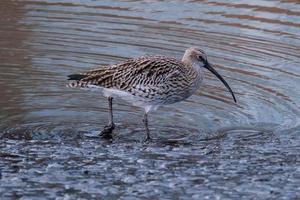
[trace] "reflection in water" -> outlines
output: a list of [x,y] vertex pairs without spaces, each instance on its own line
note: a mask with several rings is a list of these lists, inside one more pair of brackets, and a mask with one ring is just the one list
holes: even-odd
[[[300,4],[296,1],[178,1],[174,2],[158,1],[88,1],[54,0],[14,1],[6,0],[0,2],[0,70],[1,109],[0,140],[0,158],[1,198],[37,197],[46,198],[62,197],[74,199],[104,197],[113,199],[122,196],[131,198],[143,196],[157,198],[162,196],[172,199],[178,197],[234,199],[243,196],[251,198],[297,198],[299,173],[300,93],[299,89],[300,79],[300,34]],[[233,104],[230,95],[218,80],[207,72],[204,85],[197,93],[186,101],[172,106],[162,108],[150,116],[151,132],[156,139],[153,144],[143,145],[139,141],[145,134],[140,122],[142,111],[118,99],[115,114],[118,128],[113,143],[99,140],[97,133],[107,123],[107,100],[100,95],[65,88],[66,76],[71,73],[118,62],[130,57],[136,57],[146,54],[161,54],[180,58],[187,47],[198,46],[207,52],[208,58],[229,83],[237,95],[238,104]]]
[[0,86],[1,96],[0,100],[1,114],[0,116],[1,122],[0,126],[13,126],[17,123],[22,123],[25,111],[25,110],[22,106],[22,102],[24,102],[24,98],[23,94],[25,93],[26,71],[32,71],[30,60],[27,55],[26,48],[23,43],[27,38],[29,34],[27,31],[23,31],[18,23],[24,16],[24,11],[21,9],[23,5],[21,4],[8,1],[9,2],[5,2],[5,6],[0,8],[1,15],[0,20],[1,33],[0,44],[0,57],[1,61],[0,70],[1,70],[0,77]]

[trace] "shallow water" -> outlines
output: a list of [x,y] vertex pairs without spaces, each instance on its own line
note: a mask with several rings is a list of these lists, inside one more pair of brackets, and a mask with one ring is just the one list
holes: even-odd
[[[296,0],[269,1],[265,0],[247,1],[131,1],[27,0],[19,1],[1,0],[0,5],[0,89],[1,93],[0,104],[0,189],[1,199],[38,199],[42,198],[89,199],[133,199],[137,198],[156,199],[300,199],[300,53],[300,3]],[[206,51],[210,61],[229,83],[236,94],[238,103],[234,104],[227,89],[208,72],[201,90],[184,102],[162,108],[150,115],[150,128],[154,141],[149,144],[141,144],[144,134],[141,121],[142,111],[121,100],[116,99],[114,108],[117,127],[113,141],[100,140],[97,133],[107,122],[107,100],[99,94],[65,88],[67,75],[146,54],[162,54],[180,58],[187,47],[198,46]]]

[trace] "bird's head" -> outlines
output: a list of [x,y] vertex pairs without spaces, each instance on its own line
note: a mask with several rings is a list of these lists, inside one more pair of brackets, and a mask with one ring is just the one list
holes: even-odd
[[207,59],[207,57],[204,51],[199,48],[195,47],[191,47],[186,50],[182,60],[185,64],[187,64],[195,66],[202,68],[206,68],[207,69],[217,77],[225,86],[230,92],[232,96],[234,101],[236,102],[236,99],[234,94],[232,90],[228,84],[223,78],[210,64]]
[[183,61],[192,65],[194,64],[200,67],[204,67],[207,61],[207,57],[204,51],[199,48],[195,47],[191,47],[186,50],[184,55],[183,57]]

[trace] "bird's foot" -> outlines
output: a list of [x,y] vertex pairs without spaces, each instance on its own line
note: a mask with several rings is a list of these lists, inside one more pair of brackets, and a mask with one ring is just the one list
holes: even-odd
[[99,135],[100,135],[101,138],[106,139],[112,139],[112,133],[115,127],[115,125],[113,122],[112,124],[106,125],[102,131],[101,131]]
[[154,140],[148,135],[144,138],[143,143],[150,143]]

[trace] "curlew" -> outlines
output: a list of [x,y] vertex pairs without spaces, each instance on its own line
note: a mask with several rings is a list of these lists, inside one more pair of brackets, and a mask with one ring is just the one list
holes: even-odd
[[204,67],[211,72],[223,83],[230,92],[235,102],[237,102],[233,92],[228,84],[222,77],[209,63],[206,55],[203,50],[195,47],[191,47],[186,50],[181,60],[163,56],[144,56],[137,58],[129,59],[121,63],[102,67],[98,69],[92,70],[78,74],[68,75],[69,79],[73,81],[66,86],[71,88],[96,89],[101,92],[108,98],[109,106],[109,123],[104,128],[100,135],[104,137],[110,137],[114,128],[112,102],[114,97],[119,97],[130,102],[135,106],[141,107],[145,110],[143,120],[145,126],[146,134],[144,141],[151,140],[148,125],[148,115],[149,111],[155,110],[160,106],[175,103],[186,99],[192,95],[200,86],[204,77]]

